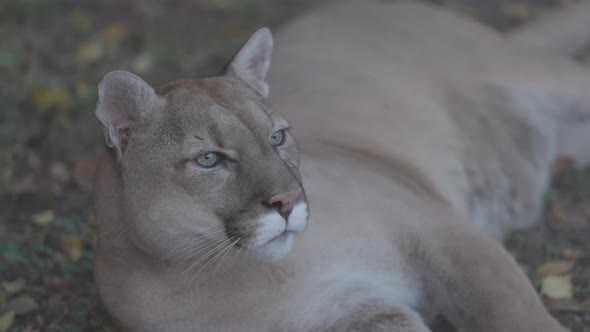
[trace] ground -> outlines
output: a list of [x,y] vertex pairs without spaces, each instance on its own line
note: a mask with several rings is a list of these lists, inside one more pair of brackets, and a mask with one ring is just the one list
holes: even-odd
[[[94,115],[97,83],[107,71],[123,68],[136,72],[154,85],[173,78],[215,74],[256,27],[267,25],[276,28],[286,19],[307,10],[313,4],[312,0],[167,0],[163,1],[113,0],[95,1],[57,0],[3,0],[0,7],[0,132],[0,331],[117,331],[99,304],[92,277],[94,231],[90,206],[95,157],[102,147],[102,135]],[[527,273],[552,313],[573,331],[590,331],[590,170],[574,170],[566,157],[556,163],[553,183],[546,196],[546,212],[541,225],[533,230],[512,235],[506,245]],[[553,8],[575,1],[557,0],[424,0],[448,7],[465,15],[477,18],[503,31],[531,20]]]

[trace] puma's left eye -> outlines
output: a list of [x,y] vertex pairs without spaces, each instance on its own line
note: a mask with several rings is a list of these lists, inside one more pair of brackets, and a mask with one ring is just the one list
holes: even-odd
[[195,160],[197,164],[204,168],[211,168],[217,164],[220,159],[218,154],[214,152],[209,152],[196,156]]
[[285,134],[284,130],[279,130],[271,135],[269,138],[270,143],[274,146],[278,146],[282,144],[284,142]]

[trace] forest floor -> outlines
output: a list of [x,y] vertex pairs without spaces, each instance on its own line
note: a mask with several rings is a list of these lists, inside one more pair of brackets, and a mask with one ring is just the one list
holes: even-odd
[[[0,134],[0,331],[117,331],[99,303],[92,275],[93,249],[95,233],[92,225],[91,194],[97,153],[102,149],[102,134],[94,115],[97,82],[110,70],[126,68],[139,74],[152,84],[158,84],[174,78],[216,74],[256,28],[264,25],[276,28],[287,19],[304,12],[316,2],[309,0],[171,0],[161,1],[113,0],[95,1],[57,0],[0,1]],[[590,332],[590,170],[576,170],[566,157],[556,163],[551,189],[547,192],[543,223],[533,230],[513,234],[507,242],[507,247],[527,273],[552,313],[573,331]],[[502,31],[518,26],[550,10],[576,0],[425,0],[481,20]]]

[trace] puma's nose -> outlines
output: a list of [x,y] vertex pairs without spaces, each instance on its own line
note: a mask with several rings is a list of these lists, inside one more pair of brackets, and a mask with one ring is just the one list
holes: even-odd
[[301,195],[302,193],[302,189],[298,189],[288,193],[282,193],[271,196],[265,203],[271,207],[276,209],[283,218],[287,220],[293,208],[294,204]]

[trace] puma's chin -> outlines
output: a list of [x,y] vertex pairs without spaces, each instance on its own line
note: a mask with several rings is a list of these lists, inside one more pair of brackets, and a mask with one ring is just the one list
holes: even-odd
[[260,220],[260,227],[253,242],[253,254],[257,257],[266,261],[275,262],[284,258],[289,254],[293,246],[296,236],[304,230],[307,223],[308,215],[308,210],[306,202],[301,202],[296,205],[288,218],[287,222],[276,211],[263,216]]
[[293,232],[284,232],[267,243],[255,248],[253,251],[254,255],[259,258],[266,261],[275,262],[280,260],[287,256],[290,252],[294,243],[295,235]]

